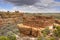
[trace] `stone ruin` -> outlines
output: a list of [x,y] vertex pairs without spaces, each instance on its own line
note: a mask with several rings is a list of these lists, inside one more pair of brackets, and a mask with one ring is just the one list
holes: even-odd
[[29,17],[23,17],[23,25],[31,26],[32,27],[36,27],[40,28],[40,27],[44,28],[44,27],[53,25],[54,21],[54,17],[50,16],[52,17],[40,16],[33,16]]
[[0,28],[3,27],[8,24],[15,24],[15,25],[22,22],[22,18],[23,14],[19,13],[16,14],[14,13],[10,14],[6,15],[8,14],[0,14]]
[[48,16],[50,17],[44,16],[23,16],[23,23],[22,24],[18,24],[18,27],[20,31],[20,33],[24,33],[23,34],[36,37],[40,35],[40,30],[44,29],[46,27],[53,26],[53,25],[55,21],[53,16]]

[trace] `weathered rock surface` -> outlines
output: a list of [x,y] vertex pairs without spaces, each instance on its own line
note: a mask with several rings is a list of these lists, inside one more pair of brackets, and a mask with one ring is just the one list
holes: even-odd
[[29,36],[36,37],[40,36],[40,33],[41,29],[45,29],[43,28],[37,28],[28,26],[21,24],[17,24],[17,26],[20,31],[20,33],[22,33]]
[[29,16],[24,16],[23,19],[23,24],[29,26],[34,27],[38,27],[41,28],[39,27],[45,28],[43,27],[54,25],[52,24],[56,21],[54,21],[54,17],[50,17],[42,16],[31,16],[27,17]]

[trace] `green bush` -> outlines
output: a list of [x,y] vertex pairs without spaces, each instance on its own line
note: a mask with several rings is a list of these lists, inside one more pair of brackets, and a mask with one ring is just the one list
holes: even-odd
[[0,40],[10,40],[8,37],[4,36],[0,36]]
[[50,32],[49,28],[46,28],[40,32],[43,34],[43,36],[47,36]]
[[57,26],[56,28],[59,32],[60,30],[60,26]]
[[16,40],[16,36],[15,35],[13,36],[0,36],[0,40]]
[[[49,28],[45,28],[45,29],[41,31],[41,35],[43,36],[38,37],[38,40],[59,40],[60,36],[60,26],[54,26],[54,27],[53,31],[49,30]],[[51,33],[52,33],[52,34],[51,35]]]
[[14,35],[10,36],[8,36],[10,40],[16,40],[16,36]]
[[45,39],[48,40],[56,40],[56,38],[51,36],[51,37]]
[[16,40],[16,38],[15,34],[11,31],[9,32],[7,32],[7,38],[8,36],[10,40]]
[[53,31],[53,35],[57,37],[60,37],[60,27],[58,26],[57,25],[56,30]]

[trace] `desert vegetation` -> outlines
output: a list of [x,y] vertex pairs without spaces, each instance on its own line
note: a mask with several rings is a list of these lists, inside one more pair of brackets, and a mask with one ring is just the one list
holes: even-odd
[[[21,39],[21,40],[60,40],[60,26],[57,25],[60,25],[60,14],[59,13],[55,13],[55,14],[54,13],[48,13],[48,14],[45,14],[45,13],[22,13],[23,12],[15,11],[15,12],[9,12],[8,10],[7,12],[0,12],[0,40],[20,40]],[[49,26],[53,26],[53,29],[50,29]],[[20,24],[23,24],[23,27]],[[20,26],[19,25],[20,25]],[[20,26],[21,26],[21,27]],[[26,26],[26,27],[25,27]],[[29,28],[29,29],[28,29]],[[28,35],[27,35],[28,34]],[[33,39],[34,38],[34,39]]]

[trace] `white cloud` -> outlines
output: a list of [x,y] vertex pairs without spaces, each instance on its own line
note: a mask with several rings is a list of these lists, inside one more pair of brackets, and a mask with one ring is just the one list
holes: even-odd
[[7,11],[7,10],[0,7],[0,11],[8,12]]
[[[55,6],[60,6],[60,2],[57,2],[53,0],[38,0],[40,1],[36,0],[39,1],[32,5],[25,5],[21,6],[21,4],[18,8],[17,6],[13,7],[10,11],[16,11],[17,10],[26,12],[60,12],[60,10],[58,11],[57,11],[57,7]],[[17,1],[18,0],[16,0],[16,1]],[[15,5],[15,4],[14,3],[14,5]],[[55,8],[54,9],[54,7],[55,7]]]
[[32,6],[23,6],[19,7],[13,7],[13,9],[9,11],[13,11],[12,12],[19,10],[17,11],[24,12],[29,12],[34,13],[32,12],[38,13],[36,12],[41,13],[60,13],[60,11],[56,11],[56,9],[51,9],[53,8],[47,9],[37,9],[36,7]]
[[17,7],[14,7],[10,10],[9,11],[13,12],[17,10]]

